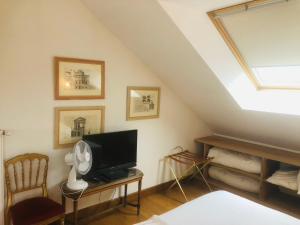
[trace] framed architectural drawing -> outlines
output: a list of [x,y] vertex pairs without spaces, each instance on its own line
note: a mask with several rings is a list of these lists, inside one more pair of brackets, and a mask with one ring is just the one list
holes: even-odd
[[83,135],[102,133],[104,129],[105,107],[103,106],[94,106],[90,107],[61,107],[55,108],[55,141],[54,148],[61,148],[72,147],[74,143],[81,139]]
[[159,117],[160,107],[160,88],[158,87],[128,87],[127,90],[127,120],[148,119],[154,118],[158,118]]
[[55,65],[55,99],[59,100],[80,99],[103,99],[105,96],[105,62],[101,61],[81,59],[55,57],[54,61]]

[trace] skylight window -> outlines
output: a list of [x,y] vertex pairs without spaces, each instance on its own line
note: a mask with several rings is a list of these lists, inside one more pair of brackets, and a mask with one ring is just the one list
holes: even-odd
[[300,59],[300,31],[298,23],[300,19],[300,0],[255,0],[244,3],[212,11],[208,13],[212,21],[246,74],[258,90],[269,89],[300,89]]
[[275,66],[271,67],[258,67],[252,68],[253,73],[260,85],[264,87],[272,87],[273,89],[278,88],[278,89],[283,88],[291,88],[300,89],[300,66]]

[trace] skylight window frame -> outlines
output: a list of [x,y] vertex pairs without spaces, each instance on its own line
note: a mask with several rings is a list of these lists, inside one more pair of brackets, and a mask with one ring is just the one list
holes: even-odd
[[257,78],[241,53],[233,39],[231,37],[224,24],[221,19],[222,16],[249,10],[249,9],[277,3],[282,2],[288,2],[288,0],[254,0],[246,2],[226,7],[211,11],[207,12],[207,14],[220,34],[240,65],[251,82],[253,83],[257,90],[300,90],[300,86],[282,86],[277,85],[272,86],[262,85]]

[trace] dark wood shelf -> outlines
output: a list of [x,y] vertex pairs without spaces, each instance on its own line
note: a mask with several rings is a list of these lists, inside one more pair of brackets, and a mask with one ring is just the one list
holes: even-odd
[[223,148],[251,155],[282,162],[293,165],[298,166],[300,166],[300,153],[295,152],[291,151],[283,150],[276,148],[268,147],[256,144],[248,143],[249,142],[239,141],[234,139],[226,138],[218,136],[209,136],[207,137],[199,138],[195,140],[198,143],[206,144],[212,146]]
[[276,191],[276,192],[269,196],[263,203],[268,206],[290,215],[296,217],[300,219],[300,200],[298,197],[292,196],[288,194],[278,191]]

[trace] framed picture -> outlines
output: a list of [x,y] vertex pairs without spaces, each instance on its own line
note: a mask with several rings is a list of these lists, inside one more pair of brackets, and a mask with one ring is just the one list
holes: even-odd
[[128,87],[127,90],[127,120],[148,119],[154,118],[158,118],[159,117],[160,105],[160,88],[158,87]]
[[55,108],[55,142],[54,147],[59,148],[72,147],[75,143],[81,139],[83,135],[102,133],[104,129],[104,124],[105,110],[104,106],[93,106],[91,107],[61,107]]
[[85,99],[103,99],[105,96],[105,62],[101,61],[81,59],[55,57],[54,61],[55,65],[55,99],[60,100]]

